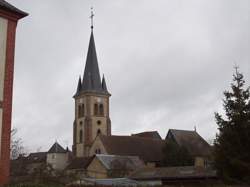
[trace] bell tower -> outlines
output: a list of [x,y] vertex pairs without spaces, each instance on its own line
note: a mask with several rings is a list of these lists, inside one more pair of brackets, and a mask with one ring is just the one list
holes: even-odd
[[83,78],[79,77],[79,79],[76,92],[74,96],[75,104],[75,119],[73,125],[73,153],[75,157],[85,157],[89,156],[89,150],[92,143],[98,134],[103,134],[109,136],[111,135],[111,121],[109,115],[109,97],[112,95],[108,92],[104,75],[101,80],[98,64],[93,32],[93,14],[91,11],[91,32],[88,50],[86,62],[84,72]]

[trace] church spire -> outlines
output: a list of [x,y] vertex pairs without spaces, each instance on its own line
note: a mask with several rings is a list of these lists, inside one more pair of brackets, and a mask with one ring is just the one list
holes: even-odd
[[103,91],[108,92],[105,79],[104,75],[103,73],[102,83],[102,87]]
[[76,94],[78,94],[81,90],[82,86],[81,77],[80,75],[79,78],[77,88]]
[[90,15],[91,21],[91,31],[93,31],[93,19],[94,15],[93,11],[93,7],[91,7],[91,17]]
[[[91,33],[90,37],[88,50],[86,62],[85,66],[84,73],[81,86],[81,91],[89,91],[98,93],[102,93],[106,94],[107,92],[107,90],[103,89],[103,85],[101,79],[99,69],[97,56],[94,38],[93,29],[93,19],[94,15],[93,12],[93,8],[91,8],[91,17],[90,15],[91,21]],[[106,88],[106,84],[105,82],[105,86]]]

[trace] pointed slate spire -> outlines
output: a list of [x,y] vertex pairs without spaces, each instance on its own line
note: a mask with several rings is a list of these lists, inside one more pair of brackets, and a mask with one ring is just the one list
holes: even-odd
[[88,50],[85,68],[83,77],[82,86],[82,91],[94,91],[99,92],[97,91],[102,91],[102,87],[99,70],[97,57],[94,39],[93,32],[92,30],[91,33]]
[[76,94],[77,94],[81,91],[82,87],[81,76],[79,76],[79,78],[77,88]]
[[102,82],[102,87],[103,91],[108,92],[105,79],[104,75],[103,73]]

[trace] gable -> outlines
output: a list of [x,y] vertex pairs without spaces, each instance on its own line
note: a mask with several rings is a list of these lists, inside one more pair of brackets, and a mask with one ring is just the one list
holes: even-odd
[[92,144],[89,152],[89,156],[92,156],[96,154],[96,150],[100,150],[100,153],[103,154],[108,154],[105,147],[104,147],[103,143],[100,138],[100,136],[97,136]]
[[174,129],[170,129],[167,134],[166,139],[167,140],[171,140],[176,142],[179,146],[183,146],[184,147],[189,151],[191,155],[196,156],[203,156],[207,157],[211,155],[211,147],[196,131],[178,130]]

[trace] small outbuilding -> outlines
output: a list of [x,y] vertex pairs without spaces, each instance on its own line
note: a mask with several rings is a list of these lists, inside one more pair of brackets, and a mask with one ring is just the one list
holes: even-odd
[[126,156],[110,155],[96,154],[95,156],[89,164],[87,168],[87,175],[92,178],[104,179],[105,178],[115,178],[124,177],[128,175],[137,169],[144,167],[144,164],[142,160],[140,160],[138,156]]

